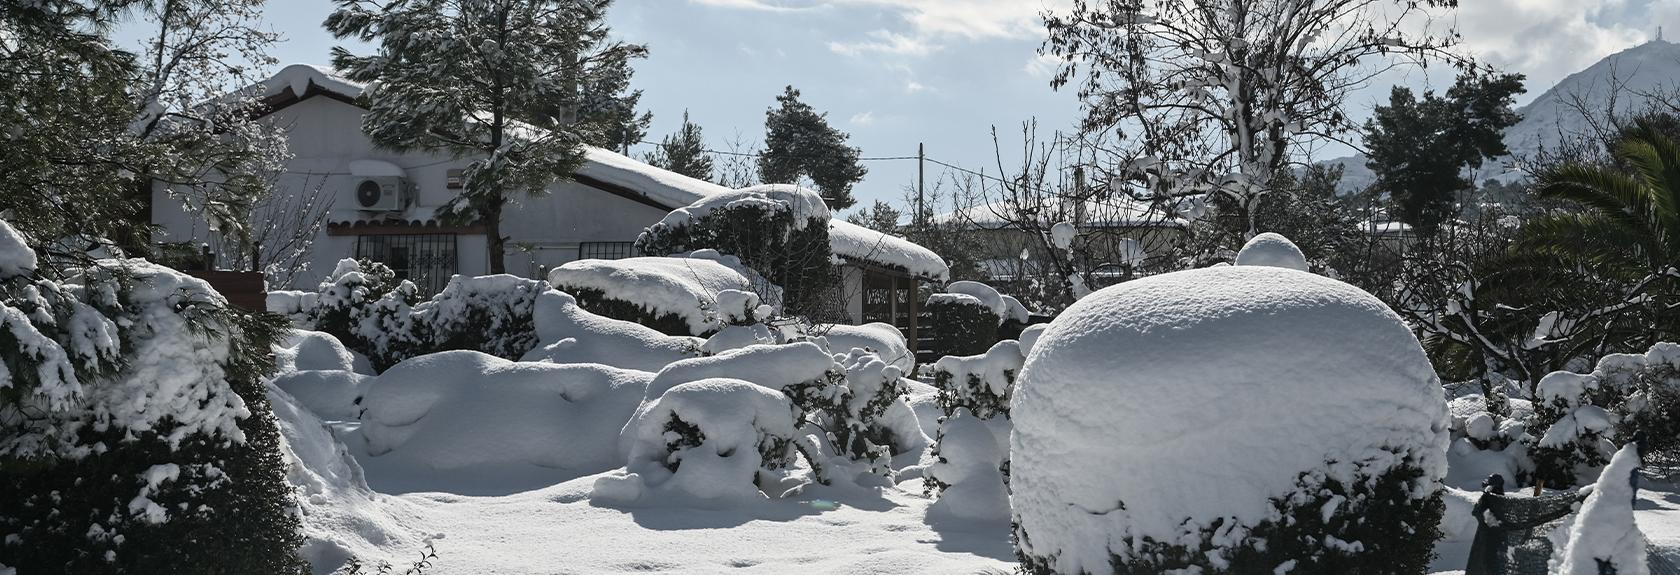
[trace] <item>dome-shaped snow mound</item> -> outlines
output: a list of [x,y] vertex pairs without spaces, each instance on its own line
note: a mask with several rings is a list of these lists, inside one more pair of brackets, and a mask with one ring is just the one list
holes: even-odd
[[[1207,573],[1225,572],[1219,561],[1256,557],[1228,550],[1252,544],[1243,535],[1259,523],[1279,520],[1291,505],[1310,505],[1310,519],[1279,531],[1262,556],[1392,546],[1375,535],[1359,541],[1359,528],[1410,529],[1392,514],[1350,527],[1333,521],[1337,513],[1387,512],[1368,505],[1384,493],[1335,488],[1399,477],[1399,508],[1439,509],[1437,490],[1444,474],[1449,420],[1438,381],[1417,340],[1386,305],[1357,288],[1323,276],[1280,268],[1235,266],[1193,270],[1155,276],[1102,289],[1072,305],[1040,335],[1018,380],[1012,412],[1012,507],[1023,558],[1034,572],[1109,573],[1111,556],[1142,572],[1174,567],[1174,557],[1193,557],[1178,566],[1204,565]],[[1289,530],[1318,523],[1323,530],[1305,550],[1279,543]],[[1207,558],[1198,546],[1209,545],[1224,559]],[[1175,555],[1170,546],[1187,544],[1188,553]],[[1421,544],[1425,565],[1431,540]]]
[[1290,240],[1281,234],[1267,232],[1257,235],[1248,241],[1239,252],[1235,263],[1240,266],[1270,266],[1305,271],[1310,270],[1302,251]]

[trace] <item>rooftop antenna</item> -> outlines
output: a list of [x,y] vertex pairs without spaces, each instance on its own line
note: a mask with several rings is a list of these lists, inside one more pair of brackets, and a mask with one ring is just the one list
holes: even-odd
[[1659,25],[1657,32],[1657,38],[1656,38],[1659,42],[1663,41],[1663,33],[1662,26]]

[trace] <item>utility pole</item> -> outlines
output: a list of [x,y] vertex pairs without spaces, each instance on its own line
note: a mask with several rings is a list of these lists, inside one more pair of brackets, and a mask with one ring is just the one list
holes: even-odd
[[918,178],[917,191],[916,212],[913,217],[912,223],[919,223],[924,213],[925,162],[925,143],[918,143],[918,153],[917,157],[918,165]]

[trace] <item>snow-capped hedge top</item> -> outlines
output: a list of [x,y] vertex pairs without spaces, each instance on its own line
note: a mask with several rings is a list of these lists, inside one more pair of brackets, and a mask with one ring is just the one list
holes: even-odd
[[1293,242],[1283,235],[1271,232],[1265,232],[1257,235],[1248,241],[1238,253],[1235,264],[1241,266],[1271,266],[1309,272],[1309,266],[1303,253]]
[[1218,520],[1238,538],[1243,528],[1273,518],[1272,500],[1300,492],[1299,481],[1352,481],[1376,477],[1401,465],[1421,469],[1422,477],[1410,486],[1413,500],[1432,496],[1445,474],[1449,421],[1437,378],[1419,343],[1398,316],[1367,292],[1327,277],[1273,267],[1227,266],[1164,274],[1112,286],[1085,297],[1063,312],[1039,337],[1017,381],[1012,409],[1012,504],[1024,538],[1022,552],[1052,560],[1058,572],[1110,573],[1111,554],[1124,554],[1122,541],[1178,542]]
[[718,309],[717,294],[725,290],[755,291],[755,287],[747,277],[725,265],[711,259],[664,257],[636,257],[613,260],[586,259],[569,262],[552,270],[548,277],[549,284],[562,291],[581,288],[601,291],[608,297],[643,306],[656,314],[676,314],[687,322],[693,333],[707,333],[719,328],[724,320]]
[[658,224],[670,227],[684,227],[699,219],[703,219],[720,209],[757,204],[765,207],[770,211],[784,211],[792,213],[794,229],[803,229],[813,218],[824,222],[831,218],[830,212],[819,194],[811,189],[785,184],[767,184],[706,195],[684,207],[674,210],[665,216]]
[[[971,296],[998,317],[1000,323],[1011,320],[1024,324],[1030,320],[1028,310],[1014,297],[1002,294],[992,287],[980,282],[963,280],[949,283],[945,288],[946,293]],[[951,301],[963,301],[958,298]]]

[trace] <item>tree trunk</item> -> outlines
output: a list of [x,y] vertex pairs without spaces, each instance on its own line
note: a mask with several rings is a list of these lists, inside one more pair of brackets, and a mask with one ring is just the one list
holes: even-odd
[[504,201],[495,201],[484,213],[484,223],[486,236],[488,244],[489,268],[489,274],[500,274],[505,273],[505,238],[500,231],[500,222]]

